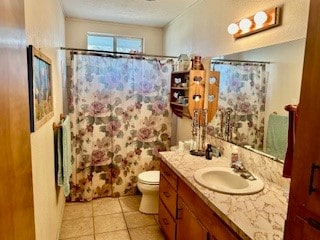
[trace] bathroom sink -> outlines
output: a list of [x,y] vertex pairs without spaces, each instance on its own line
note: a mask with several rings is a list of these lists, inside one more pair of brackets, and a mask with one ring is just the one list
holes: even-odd
[[196,182],[205,187],[212,190],[223,193],[234,194],[239,195],[256,193],[262,190],[264,186],[264,184],[262,180],[255,176],[253,176],[253,180],[246,179],[239,174],[241,173],[235,173],[232,168],[228,167],[207,167],[197,170],[194,174],[194,178]]

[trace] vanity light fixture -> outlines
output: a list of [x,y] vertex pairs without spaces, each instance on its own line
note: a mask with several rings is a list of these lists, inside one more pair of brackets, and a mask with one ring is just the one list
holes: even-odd
[[245,18],[244,18],[238,22],[234,23],[231,23],[228,27],[228,33],[232,35],[236,39],[251,35],[252,34],[266,30],[277,26],[280,25],[280,7],[276,7],[263,11],[258,11],[255,15]]

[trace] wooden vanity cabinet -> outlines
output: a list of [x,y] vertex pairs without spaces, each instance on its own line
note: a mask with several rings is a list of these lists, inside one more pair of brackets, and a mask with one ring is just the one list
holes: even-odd
[[176,221],[177,199],[177,175],[166,165],[161,161],[160,166],[160,173],[159,196],[159,212],[158,217],[160,226],[165,234],[167,240],[172,240],[176,239]]
[[161,160],[160,167],[160,180],[159,195],[160,199],[159,206],[159,223],[167,239],[188,240],[198,239],[201,240],[232,240],[241,239],[231,228],[227,226],[205,202],[181,179]]

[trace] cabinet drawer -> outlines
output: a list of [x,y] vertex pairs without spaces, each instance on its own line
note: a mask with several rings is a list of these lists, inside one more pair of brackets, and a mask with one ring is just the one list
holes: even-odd
[[174,219],[176,216],[176,209],[177,193],[169,183],[166,178],[161,175],[160,178],[159,194],[160,198],[163,202],[173,217]]
[[159,202],[159,212],[158,216],[160,225],[165,235],[167,240],[174,240],[175,238],[176,224],[174,220],[169,213],[161,200]]
[[177,175],[162,161],[161,160],[160,166],[160,170],[161,174],[165,177],[172,186],[175,189],[173,190],[177,190]]

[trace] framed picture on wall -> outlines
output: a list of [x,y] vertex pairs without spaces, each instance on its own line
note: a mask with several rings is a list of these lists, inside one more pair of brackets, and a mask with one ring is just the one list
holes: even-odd
[[40,127],[53,117],[54,114],[53,109],[52,82],[52,77],[51,60],[46,56],[42,52],[31,45],[27,46],[28,68],[28,72],[29,94],[30,116],[30,128],[31,132],[37,131]]

